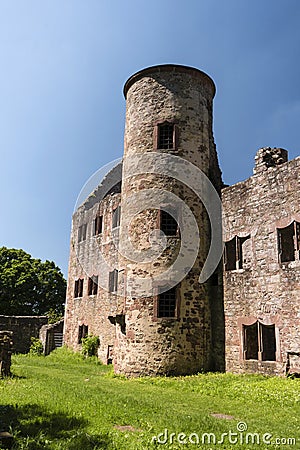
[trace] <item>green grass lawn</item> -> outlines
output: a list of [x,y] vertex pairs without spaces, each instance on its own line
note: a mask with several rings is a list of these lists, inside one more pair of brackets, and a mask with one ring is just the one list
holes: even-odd
[[[73,354],[64,349],[60,349],[45,357],[18,355],[13,357],[12,371],[15,377],[0,380],[0,429],[10,429],[16,439],[15,449],[52,449],[75,450],[104,449],[127,450],[164,449],[192,449],[199,448],[216,450],[223,449],[300,449],[300,380],[245,375],[219,374],[200,374],[196,376],[165,378],[150,378],[128,379],[113,375],[111,366],[102,366],[93,359],[84,360],[79,354]],[[151,442],[153,438],[168,429],[167,443]],[[252,445],[252,436],[248,436],[249,443],[245,442],[247,433],[257,433],[261,443]],[[208,436],[204,436],[206,442],[201,444],[203,433],[214,433],[217,441],[214,445],[212,434],[208,445]],[[284,439],[295,438],[296,444],[285,444]],[[223,414],[233,418],[216,417],[211,414]],[[231,433],[238,435],[224,436],[221,444],[222,433]],[[243,431],[241,422],[247,424],[247,431]],[[275,438],[283,439],[280,444],[275,445]],[[179,436],[184,443],[177,442],[179,433],[186,433]],[[265,444],[262,436],[268,433],[273,437],[265,436]],[[163,433],[159,441],[166,440]],[[198,445],[196,433],[200,439]],[[237,432],[237,426],[242,430]]]

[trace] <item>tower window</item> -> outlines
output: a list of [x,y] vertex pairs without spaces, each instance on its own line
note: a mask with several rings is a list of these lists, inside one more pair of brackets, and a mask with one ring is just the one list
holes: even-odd
[[75,280],[74,292],[74,296],[75,298],[82,297],[83,295],[83,286],[84,280],[82,279],[79,279]]
[[158,125],[158,138],[157,147],[160,149],[171,149],[175,148],[174,141],[174,124],[166,122],[165,123]]
[[88,334],[88,326],[86,325],[80,325],[78,331],[78,344],[80,344],[82,343],[82,339],[86,337]]
[[93,276],[89,278],[88,283],[88,295],[97,295],[98,289],[98,276]]
[[276,346],[275,325],[265,325],[258,321],[253,324],[248,326],[246,325],[243,326],[244,354],[244,359],[247,360],[276,361]]
[[295,261],[295,259],[299,259],[300,247],[300,223],[294,221],[288,226],[284,228],[277,229],[278,237],[278,242],[279,260],[282,264],[284,262]]
[[118,270],[114,269],[113,271],[109,272],[109,292],[113,293],[117,292],[118,286]]
[[173,216],[168,213],[168,212],[161,210],[160,213],[160,227],[161,231],[163,231],[166,236],[177,236],[178,234],[179,229],[177,221],[175,220]]
[[171,318],[175,317],[176,311],[176,287],[175,287],[158,295],[158,302],[157,317],[161,318],[163,317],[167,317]]
[[102,233],[103,229],[103,216],[97,215],[94,221],[94,235],[98,235]]
[[243,268],[243,243],[250,238],[250,234],[249,236],[243,237],[236,236],[229,241],[225,242],[225,252],[224,256],[225,264],[225,271],[235,270]]
[[86,240],[87,228],[87,224],[83,224],[79,226],[78,231],[78,242],[80,242]]
[[113,210],[112,219],[112,228],[115,228],[120,226],[120,220],[121,208],[119,205],[117,208]]
[[153,143],[154,149],[159,150],[176,150],[178,146],[179,129],[178,126],[172,118],[170,121],[166,120],[162,122],[156,124],[153,131],[154,132],[153,137]]

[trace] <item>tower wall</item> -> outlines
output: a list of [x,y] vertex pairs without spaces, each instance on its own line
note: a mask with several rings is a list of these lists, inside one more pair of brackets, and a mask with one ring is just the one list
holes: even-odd
[[[206,259],[210,243],[210,225],[206,211],[199,198],[190,188],[176,179],[154,173],[135,174],[131,159],[149,152],[157,152],[158,162],[161,154],[173,154],[190,162],[202,170],[219,190],[221,183],[221,176],[217,160],[212,129],[212,104],[215,91],[214,83],[207,75],[196,69],[181,66],[167,65],[146,69],[132,76],[125,85],[124,92],[127,101],[122,189],[120,244],[130,241],[142,256],[152,246],[148,239],[152,232],[160,227],[161,208],[174,206],[165,191],[171,192],[191,209],[199,228],[199,250],[192,268],[186,276],[176,287],[176,312],[172,318],[159,316],[160,289],[175,283],[174,274],[161,281],[161,276],[180,254],[180,235],[167,237],[167,245],[161,255],[151,262],[138,260],[123,254],[123,267],[127,284],[124,294],[126,333],[117,332],[115,359],[115,371],[129,375],[182,374],[193,373],[215,367],[212,345],[214,339],[211,313],[210,282],[199,284],[199,275]],[[169,149],[159,148],[159,126],[166,121],[174,126],[174,146]],[[153,196],[155,202],[151,208],[135,204],[141,202],[139,195],[146,188],[148,198]],[[142,296],[143,280],[152,280],[152,292]],[[221,293],[219,288],[214,291],[214,301],[220,309]],[[135,214],[135,207],[140,207],[140,212]],[[183,214],[177,207],[175,214]],[[130,223],[129,229],[125,228],[126,223]]]

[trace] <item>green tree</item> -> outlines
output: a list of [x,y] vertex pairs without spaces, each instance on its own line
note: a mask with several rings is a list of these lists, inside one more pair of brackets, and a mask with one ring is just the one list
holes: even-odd
[[45,315],[50,311],[54,312],[58,315],[62,315],[64,308],[66,289],[66,282],[60,269],[56,266],[54,262],[46,260],[44,263],[39,259],[32,258],[31,255],[20,249],[9,249],[3,246],[0,250],[0,314],[9,315]]

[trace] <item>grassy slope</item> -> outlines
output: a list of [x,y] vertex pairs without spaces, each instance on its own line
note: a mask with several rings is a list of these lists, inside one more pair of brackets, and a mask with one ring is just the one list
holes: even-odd
[[[200,448],[227,449],[300,448],[300,399],[299,380],[272,378],[257,376],[237,376],[229,374],[205,374],[191,377],[126,379],[112,375],[111,367],[100,366],[93,360],[84,360],[79,356],[61,349],[46,357],[14,356],[13,361],[13,371],[16,376],[12,379],[0,380],[0,429],[10,424],[18,442],[16,449],[42,449],[87,450],[92,449],[141,450],[156,448]],[[293,446],[230,444],[206,445],[181,445],[177,444],[151,445],[151,438],[167,428],[170,433],[198,433],[200,437],[205,432],[213,432],[219,437],[230,430],[235,433],[238,421],[247,422],[249,432],[270,433],[277,437],[289,437],[298,438],[297,444]],[[233,421],[212,417],[210,413],[221,413],[234,416]],[[119,431],[115,425],[130,425],[137,431]]]

